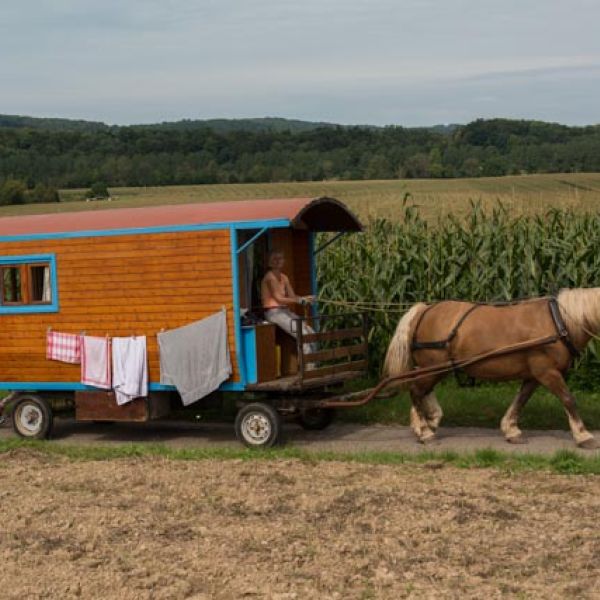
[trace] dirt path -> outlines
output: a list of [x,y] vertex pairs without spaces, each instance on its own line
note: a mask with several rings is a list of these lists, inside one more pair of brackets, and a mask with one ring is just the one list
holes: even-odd
[[175,461],[158,458],[81,462],[21,449],[4,454],[0,463],[0,587],[2,599],[40,598],[145,600],[178,599],[329,599],[350,600],[412,598],[598,598],[600,583],[598,516],[600,509],[600,478],[591,476],[562,476],[542,472],[512,473],[492,469],[462,470],[437,464],[387,466],[336,462],[211,460]]
[[[599,454],[600,450],[591,451],[577,450],[568,431],[525,431],[529,443],[522,445],[513,445],[506,443],[498,430],[478,428],[441,428],[438,441],[424,447],[417,443],[409,428],[401,426],[372,425],[368,426],[344,423],[335,423],[325,431],[308,432],[293,424],[286,424],[286,443],[309,451],[327,450],[341,452],[370,450],[374,451],[419,452],[423,450],[444,451],[471,451],[483,448],[489,448],[509,452],[527,452],[539,454],[551,454],[560,449],[576,450],[585,455]],[[56,419],[53,439],[62,443],[108,444],[129,442],[144,443],[163,443],[176,447],[240,447],[235,438],[232,425],[224,423],[199,423],[160,421],[144,424],[97,424],[77,423],[70,419]],[[14,436],[12,429],[6,424],[0,428],[0,439]],[[600,432],[595,432],[596,438],[600,441]]]

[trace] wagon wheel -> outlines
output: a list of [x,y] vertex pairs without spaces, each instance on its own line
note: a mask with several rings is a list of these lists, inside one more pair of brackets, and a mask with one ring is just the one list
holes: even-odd
[[12,419],[14,431],[21,437],[29,439],[44,439],[48,438],[51,432],[53,420],[52,411],[48,402],[39,396],[31,395],[20,397],[13,407],[12,414]]
[[335,410],[331,408],[315,408],[313,409],[307,409],[301,412],[298,418],[298,423],[306,430],[324,430],[332,423],[335,417]]
[[281,418],[277,411],[268,404],[258,403],[253,403],[245,406],[238,411],[235,421],[235,430],[238,440],[246,446],[252,448],[266,448],[271,447],[279,442],[281,434]]

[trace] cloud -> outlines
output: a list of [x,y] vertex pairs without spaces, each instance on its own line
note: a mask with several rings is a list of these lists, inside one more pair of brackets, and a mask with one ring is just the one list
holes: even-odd
[[[587,0],[530,0],[526,3],[515,0],[447,0],[443,3],[424,0],[293,0],[103,0],[22,0],[0,6],[0,80],[5,82],[0,101],[0,112],[48,114],[99,119],[123,123],[189,117],[281,115],[349,122],[424,124],[446,120],[468,120],[480,114],[482,107],[517,115],[539,112],[559,118],[599,121],[598,110],[584,98],[574,98],[577,89],[599,95],[600,42],[596,33],[600,5]],[[571,108],[539,102],[547,93],[561,99],[567,81],[570,88]]]

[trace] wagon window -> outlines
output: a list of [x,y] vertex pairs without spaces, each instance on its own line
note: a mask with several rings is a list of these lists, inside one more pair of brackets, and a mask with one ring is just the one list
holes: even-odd
[[14,256],[0,256],[0,314],[50,312],[58,312],[58,299],[56,265],[55,254],[38,254],[36,255]]
[[31,303],[47,303],[51,302],[51,293],[50,270],[49,265],[32,265],[29,269],[29,284],[30,297],[29,299]]
[[13,267],[14,266],[6,267],[2,267],[2,300],[3,304],[19,304],[23,302],[21,268],[19,266]]

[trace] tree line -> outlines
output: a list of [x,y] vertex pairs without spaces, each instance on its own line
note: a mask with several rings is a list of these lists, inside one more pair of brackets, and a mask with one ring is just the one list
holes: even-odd
[[212,127],[195,121],[141,126],[105,126],[95,123],[76,122],[70,126],[54,121],[44,124],[0,118],[0,182],[19,180],[30,191],[40,184],[56,188],[88,187],[98,181],[115,186],[304,181],[331,179],[349,180],[368,179],[479,177],[526,173],[600,171],[600,126],[574,127],[551,123],[500,119],[480,120],[461,126],[430,128],[325,126],[316,123],[313,128],[285,127],[246,128]]

